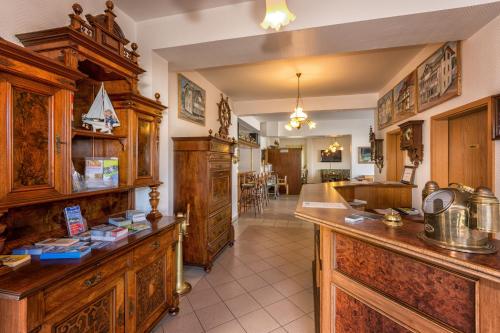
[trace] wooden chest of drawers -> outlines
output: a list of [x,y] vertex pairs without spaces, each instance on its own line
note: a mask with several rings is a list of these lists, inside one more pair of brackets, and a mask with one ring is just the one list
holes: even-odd
[[188,203],[191,207],[190,225],[188,229],[188,236],[184,242],[184,260],[186,264],[202,266],[208,271],[210,270],[214,259],[228,244],[232,244],[234,240],[234,234],[231,223],[232,173],[232,161],[233,143],[214,137],[189,137],[187,138],[173,138],[174,144],[174,211],[185,211]]
[[166,217],[160,221],[153,223],[153,228],[93,252],[82,260],[33,261],[28,265],[0,277],[0,333],[23,333],[104,332],[145,332],[151,329],[167,310],[174,312],[178,311],[178,296],[175,292],[175,248],[178,233],[176,220]]

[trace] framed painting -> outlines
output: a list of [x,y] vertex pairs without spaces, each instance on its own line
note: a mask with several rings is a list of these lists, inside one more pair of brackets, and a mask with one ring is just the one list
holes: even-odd
[[414,184],[415,172],[416,168],[415,166],[411,166],[405,165],[404,167],[402,176],[400,182],[406,184],[412,185]]
[[418,92],[418,112],[422,112],[461,94],[461,52],[460,48],[461,44],[458,40],[453,42],[447,42],[428,58],[417,68]]
[[417,89],[416,88],[416,71],[414,71],[407,76],[396,85],[393,89],[393,99],[394,120],[395,122],[411,117],[417,113],[416,100]]
[[358,147],[358,163],[361,164],[373,164],[373,162],[371,159],[372,150],[370,146],[366,146],[368,147]]
[[181,74],[178,74],[178,115],[179,119],[183,119],[203,126],[205,125],[206,117],[206,91]]
[[381,98],[378,101],[377,112],[378,128],[381,129],[386,127],[392,124],[393,120],[393,90],[391,90]]

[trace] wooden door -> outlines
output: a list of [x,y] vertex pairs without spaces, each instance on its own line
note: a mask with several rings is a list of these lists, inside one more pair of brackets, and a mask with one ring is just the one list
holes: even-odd
[[387,136],[387,181],[399,181],[402,175],[404,167],[404,152],[400,150],[401,133],[402,132],[398,131],[394,133],[388,133]]
[[302,185],[301,178],[301,164],[302,148],[282,148],[280,149],[268,149],[268,163],[272,165],[272,170],[278,173],[280,179],[287,175],[287,181],[289,185],[289,195],[296,195],[300,193]]
[[70,92],[65,90],[53,88],[33,81],[22,79],[5,74],[0,74],[0,127],[3,135],[0,139],[0,151],[5,158],[0,161],[0,167],[3,171],[0,177],[0,200],[6,202],[22,201],[28,199],[32,201],[49,197],[55,197],[65,193],[69,193],[69,175],[68,154],[69,128],[64,124],[69,123],[69,105],[67,101],[70,97]]
[[448,165],[449,183],[461,183],[475,188],[479,186],[488,186],[488,171],[486,167],[488,158],[487,143],[490,133],[488,128],[486,128],[487,120],[487,111],[485,107],[479,110],[452,118],[449,121],[448,135],[449,135]]

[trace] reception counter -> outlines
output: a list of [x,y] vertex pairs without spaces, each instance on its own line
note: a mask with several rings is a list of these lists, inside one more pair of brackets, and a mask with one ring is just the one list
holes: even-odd
[[[318,224],[319,233],[317,239],[317,283],[320,287],[320,323],[321,333],[366,332],[466,332],[500,332],[500,254],[478,255],[455,252],[428,245],[416,237],[417,233],[423,231],[424,224],[405,219],[403,226],[396,228],[386,226],[379,215],[360,212],[352,209],[340,193],[349,184],[328,183],[303,186],[295,214],[298,218]],[[366,215],[371,218],[354,224],[345,222],[345,217],[353,213]],[[322,203],[336,203],[338,208],[319,208]],[[500,249],[500,241],[493,241],[496,247]]]

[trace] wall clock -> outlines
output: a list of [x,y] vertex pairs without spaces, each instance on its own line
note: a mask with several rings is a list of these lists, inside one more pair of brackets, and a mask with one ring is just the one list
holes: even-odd
[[417,166],[422,162],[423,158],[422,130],[423,120],[414,120],[412,121],[408,121],[400,125],[399,126],[401,130],[401,136],[400,149],[408,151],[408,156],[413,164]]

